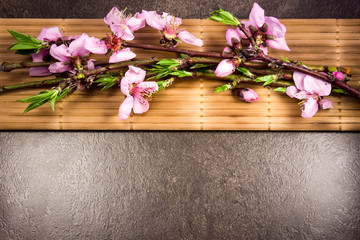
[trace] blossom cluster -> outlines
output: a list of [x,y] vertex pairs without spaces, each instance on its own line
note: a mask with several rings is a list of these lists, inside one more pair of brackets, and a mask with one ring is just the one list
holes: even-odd
[[[182,19],[166,13],[159,14],[155,11],[143,10],[132,15],[113,7],[104,19],[105,24],[109,27],[110,33],[105,37],[101,39],[84,34],[73,36],[63,36],[58,27],[43,28],[37,38],[29,38],[36,47],[32,57],[33,63],[55,60],[49,67],[32,67],[29,72],[30,76],[48,76],[54,74],[61,74],[75,81],[86,81],[76,84],[78,91],[92,84],[97,74],[106,72],[107,68],[96,66],[91,54],[108,55],[107,65],[131,60],[132,62],[136,56],[128,42],[135,39],[135,32],[147,25],[157,30],[161,33],[160,43],[162,51],[167,50],[174,52],[176,47],[182,42],[199,47],[203,47],[203,41],[181,27]],[[215,67],[206,64],[194,65],[182,62],[192,55],[185,56],[184,60],[167,60],[152,69],[152,76],[157,73],[156,78],[162,78],[170,75],[179,77],[192,76],[191,69],[200,67],[202,72],[212,73],[221,79],[238,71],[252,81],[263,81],[255,78],[253,74],[244,68],[244,62],[260,62],[258,56],[267,56],[268,48],[272,48],[285,51],[290,51],[285,39],[287,29],[277,18],[265,15],[265,11],[255,2],[247,20],[239,21],[233,15],[221,9],[214,11],[217,15],[210,19],[234,26],[236,28],[227,28],[225,36],[226,45],[220,55],[209,54],[209,56],[222,57]],[[291,76],[292,84],[281,91],[291,97],[300,100],[299,104],[302,111],[302,117],[307,118],[313,117],[319,109],[328,109],[333,107],[332,102],[324,97],[329,96],[332,91],[332,83],[326,81],[329,75],[335,81],[345,81],[348,77],[340,71],[324,72],[314,74],[305,66],[294,62]],[[121,91],[126,97],[119,109],[119,120],[127,119],[131,113],[145,113],[149,108],[149,101],[155,93],[165,86],[169,86],[173,80],[163,81],[144,81],[150,79],[143,68],[131,64],[128,65],[128,70],[124,75],[119,73],[121,81],[117,82],[116,78],[105,78],[103,84],[108,84],[106,88],[110,87],[119,82]],[[259,97],[251,88],[235,88],[239,82],[233,80],[233,84],[226,84],[214,92],[233,89],[240,99],[248,103],[258,101]],[[269,68],[279,68],[284,61],[270,59],[267,63]],[[264,80],[264,86],[276,81],[277,77],[268,76]],[[20,34],[19,46],[13,47],[17,50],[22,41],[28,37]],[[189,50],[178,51],[180,53],[189,53]],[[200,57],[205,55],[201,52],[196,52]],[[47,101],[40,100],[41,104]],[[90,76],[92,71],[95,76]],[[61,89],[55,93],[60,93]],[[185,66],[184,70],[180,69]]]

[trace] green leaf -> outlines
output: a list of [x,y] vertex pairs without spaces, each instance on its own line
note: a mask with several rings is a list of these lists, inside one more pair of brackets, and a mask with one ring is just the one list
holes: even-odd
[[162,90],[167,87],[168,87],[174,82],[175,78],[170,78],[170,79],[163,81],[159,81],[157,82],[158,86],[158,91]]
[[331,92],[338,93],[345,93],[345,91],[343,89],[335,88],[331,90],[333,91]]
[[159,61],[155,64],[160,65],[166,65],[164,66],[175,65],[176,63],[176,66],[180,64],[175,60],[171,59],[163,59]]
[[282,57],[281,59],[285,62],[290,63],[291,61],[287,58],[289,57]]
[[265,75],[267,76],[262,76],[255,79],[253,80],[256,82],[264,82],[263,86],[266,86],[270,84],[278,79],[278,76],[276,75]]
[[25,114],[26,113],[36,108],[41,106],[50,100],[50,98],[45,98],[47,99],[44,99],[40,101],[30,103],[26,109],[25,109],[23,113]]
[[41,101],[41,100],[49,98],[56,90],[46,90],[44,91],[39,93],[39,94],[32,96],[24,98],[17,100],[18,102],[22,102],[26,103],[31,102]]
[[35,53],[38,51],[35,49],[29,49],[27,50],[18,50],[14,53],[16,54],[25,55],[30,55]]
[[211,11],[212,16],[211,16],[207,19],[210,20],[218,22],[229,25],[238,26],[240,23],[238,19],[234,17],[232,13],[222,10],[224,9],[218,8],[220,9],[212,12]]
[[189,56],[185,54],[181,53],[180,56],[182,58],[188,58]]
[[38,39],[33,37],[29,35],[24,34],[8,29],[8,32],[17,40],[21,42],[30,42],[40,44],[43,42],[39,40]]
[[237,70],[246,76],[251,77],[251,78],[254,77],[254,74],[253,74],[247,69],[243,67],[238,67]]
[[193,74],[191,72],[180,70],[170,73],[170,75],[177,76],[181,78],[182,77],[192,76]]
[[26,42],[17,42],[11,47],[9,48],[12,50],[32,50],[32,49],[36,50],[42,47],[42,45]]
[[191,67],[189,68],[192,69],[205,68],[209,66],[206,64],[196,64]]
[[106,77],[98,79],[95,81],[94,82],[98,83],[98,86],[105,86],[99,91],[104,91],[110,88],[115,85],[118,81],[117,82],[118,78],[119,77],[112,77],[108,76],[110,77]]
[[228,90],[232,88],[232,85],[228,83],[229,84],[227,84],[220,86],[215,89],[215,93],[223,92],[224,91]]
[[275,88],[274,91],[281,92],[282,93],[286,93],[286,87],[277,87],[279,88]]
[[55,97],[51,99],[50,104],[52,111],[56,110],[55,109],[55,107],[56,97]]

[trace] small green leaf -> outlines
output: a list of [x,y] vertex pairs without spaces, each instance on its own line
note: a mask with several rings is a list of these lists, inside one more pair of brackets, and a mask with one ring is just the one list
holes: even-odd
[[205,68],[209,66],[206,64],[196,64],[191,67],[189,68],[192,69]]
[[24,114],[36,108],[41,106],[50,100],[48,99],[50,98],[45,98],[47,99],[44,99],[40,101],[30,103],[26,109],[24,110],[23,114]]
[[232,85],[230,84],[227,84],[220,86],[215,89],[215,93],[223,92],[224,91],[228,90],[232,88]]
[[178,62],[172,59],[163,59],[159,61],[155,64],[160,65],[167,65],[167,66],[175,64],[179,65],[179,63],[176,63]]
[[278,76],[276,75],[265,75],[267,76],[262,76],[255,79],[253,80],[256,82],[264,82],[263,86],[266,86],[270,84],[278,79]]
[[189,56],[185,54],[181,53],[180,56],[182,58],[188,58]]
[[26,103],[40,101],[44,99],[46,99],[50,97],[56,90],[46,90],[44,91],[39,93],[39,94],[32,96],[24,98],[17,100],[18,102],[22,102]]
[[29,35],[24,34],[8,29],[8,32],[17,40],[21,42],[30,42],[40,44],[43,42]]
[[56,99],[55,97],[51,99],[50,104],[52,111],[56,110],[55,109],[55,105]]
[[210,20],[218,22],[229,25],[238,26],[240,23],[238,19],[234,17],[232,13],[222,10],[224,9],[218,8],[220,9],[212,12],[211,11],[212,16],[211,16],[207,19]]
[[175,78],[172,78],[168,79],[164,81],[159,81],[157,82],[158,86],[158,91],[162,90],[167,87],[168,87],[174,82]]
[[170,75],[177,76],[181,78],[182,77],[192,76],[193,74],[191,72],[179,70],[177,71],[175,71],[170,74]]
[[9,48],[12,50],[32,50],[32,49],[36,50],[42,47],[42,45],[40,44],[31,43],[27,42],[17,42],[11,47]]
[[274,91],[281,92],[282,93],[286,93],[286,87],[277,87],[279,88],[275,88]]
[[290,63],[291,61],[287,58],[289,57],[282,57],[281,59],[285,62]]
[[335,88],[331,90],[333,91],[331,92],[338,93],[345,93],[345,91],[343,89]]
[[250,77],[250,78],[254,77],[254,74],[253,74],[247,69],[243,67],[238,67],[237,70],[246,76]]

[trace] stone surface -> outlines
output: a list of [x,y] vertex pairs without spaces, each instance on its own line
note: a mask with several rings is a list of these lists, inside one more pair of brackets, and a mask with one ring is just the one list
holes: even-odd
[[0,136],[1,167],[0,172],[0,235],[1,239],[215,239],[358,239],[360,235],[359,225],[360,213],[359,191],[360,187],[360,135],[353,133],[256,133],[218,132],[64,132],[3,132]]
[[[239,132],[37,132],[0,132],[0,239],[219,239],[360,239],[360,133]],[[205,18],[218,4],[225,9],[233,9],[239,17],[246,18],[254,1],[213,2],[197,1],[151,1],[75,1],[39,1],[1,0],[0,17],[102,18],[115,3],[120,7],[128,6],[131,13],[143,8],[169,12],[187,18]],[[320,17],[360,18],[358,1],[258,1],[268,14],[279,17],[306,18]]]

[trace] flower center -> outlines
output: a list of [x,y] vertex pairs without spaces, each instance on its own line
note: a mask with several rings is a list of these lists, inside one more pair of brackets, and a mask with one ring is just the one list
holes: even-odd
[[116,52],[122,49],[122,45],[121,45],[123,41],[121,38],[117,37],[117,35],[113,33],[110,34],[112,35],[107,35],[106,44],[107,48],[114,52]]
[[175,17],[173,16],[166,16],[166,25],[164,30],[163,33],[166,38],[170,40],[177,37],[176,32],[178,28],[181,23],[182,22],[177,22]]

